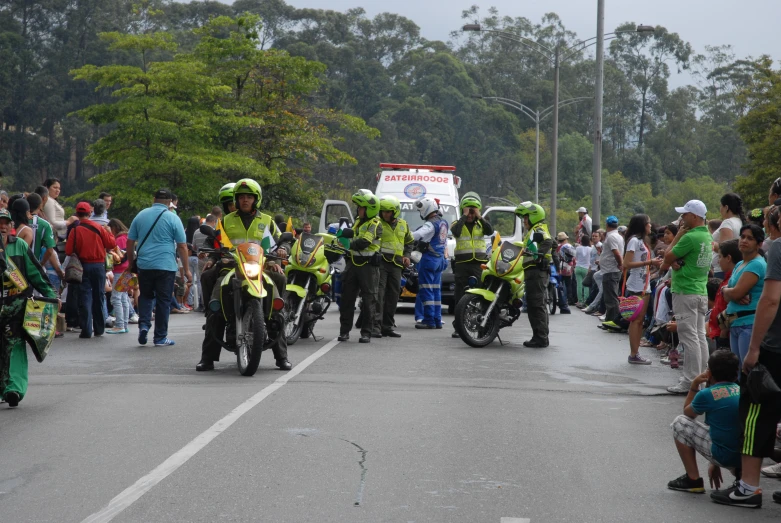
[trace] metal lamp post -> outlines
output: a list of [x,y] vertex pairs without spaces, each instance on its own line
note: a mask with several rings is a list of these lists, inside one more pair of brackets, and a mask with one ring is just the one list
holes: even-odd
[[[554,105],[541,110],[534,110],[520,102],[500,97],[487,97],[479,95],[473,95],[474,98],[497,102],[515,108],[535,122],[536,127],[535,174],[535,203],[539,203],[539,169],[540,147],[540,122],[552,114],[557,115],[559,111],[554,111]],[[590,97],[579,97],[561,101],[558,105],[559,108],[586,100],[590,100]]]
[[501,30],[483,29],[481,24],[467,24],[462,27],[462,31],[483,32],[492,33],[519,43],[540,54],[550,62],[554,69],[554,97],[553,112],[554,120],[553,124],[551,186],[551,216],[548,221],[551,233],[556,234],[557,185],[558,149],[559,85],[559,76],[561,64],[592,45],[596,44],[595,40],[601,43],[616,38],[618,34],[629,32],[647,32],[641,29],[649,26],[638,26],[635,30],[619,31],[605,35],[601,38],[595,37],[580,41],[563,49],[560,41],[553,49],[525,37]]

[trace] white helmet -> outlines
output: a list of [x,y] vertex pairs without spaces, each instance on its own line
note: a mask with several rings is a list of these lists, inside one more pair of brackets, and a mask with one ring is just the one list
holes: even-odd
[[437,211],[439,207],[438,203],[432,198],[427,197],[423,197],[414,203],[415,208],[419,211],[421,218],[425,220],[430,214]]

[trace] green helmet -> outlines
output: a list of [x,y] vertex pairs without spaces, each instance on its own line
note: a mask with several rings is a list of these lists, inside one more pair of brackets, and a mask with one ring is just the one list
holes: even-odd
[[527,201],[519,204],[515,210],[515,214],[521,217],[528,216],[529,220],[532,225],[535,225],[545,220],[546,215],[544,210],[540,205]]
[[253,179],[246,178],[236,182],[233,193],[234,202],[238,208],[238,196],[241,194],[250,194],[255,195],[256,199],[255,205],[256,209],[260,209],[262,198],[262,190],[259,184]]
[[221,188],[219,192],[219,202],[224,203],[229,201],[233,201],[233,192],[235,183],[228,183]]
[[399,200],[394,196],[387,195],[380,198],[380,211],[393,211],[393,218],[398,219],[401,214],[401,206]]
[[356,204],[359,207],[366,207],[366,214],[367,218],[373,218],[378,215],[380,208],[380,200],[372,192],[366,189],[359,189],[352,197],[352,202]]
[[465,207],[474,207],[478,209],[482,209],[482,204],[480,196],[474,192],[468,192],[461,198],[459,207],[462,212]]

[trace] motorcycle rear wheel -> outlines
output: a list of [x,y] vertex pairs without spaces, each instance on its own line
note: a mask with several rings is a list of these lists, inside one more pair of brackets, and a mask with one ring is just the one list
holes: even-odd
[[252,299],[247,302],[244,313],[241,319],[242,325],[243,336],[237,340],[237,364],[241,375],[246,376],[253,376],[257,370],[260,362],[266,336],[266,327],[263,312],[262,301],[257,299]]
[[289,292],[285,300],[285,310],[287,320],[285,324],[285,330],[283,334],[286,338],[288,346],[294,345],[301,336],[304,325],[300,318],[294,317],[299,305],[301,298],[293,292]]
[[492,343],[498,334],[499,329],[498,312],[498,307],[495,307],[491,313],[485,328],[481,328],[479,324],[483,315],[488,308],[490,303],[480,296],[473,294],[465,294],[458,303],[455,310],[455,328],[462,340],[470,346],[479,348],[484,347]]
[[549,312],[552,316],[556,313],[557,303],[557,290],[556,286],[549,282],[548,289],[548,299],[547,299],[549,308]]

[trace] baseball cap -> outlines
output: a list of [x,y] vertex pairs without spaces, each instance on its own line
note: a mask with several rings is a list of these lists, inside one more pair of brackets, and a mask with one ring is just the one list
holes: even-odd
[[173,196],[172,192],[168,189],[167,188],[164,188],[157,190],[154,195],[154,198],[158,200],[173,200]]
[[76,212],[91,213],[92,209],[91,205],[87,202],[81,202],[76,205]]
[[617,217],[613,215],[611,215],[606,218],[606,224],[609,225],[617,225],[619,222]]
[[9,220],[10,222],[12,218],[8,210],[6,209],[0,209],[0,219],[4,218]]
[[568,239],[568,237],[567,233],[562,231],[557,234],[557,240],[560,241]]
[[676,207],[675,211],[681,214],[690,213],[702,218],[706,217],[707,210],[705,205],[702,201],[698,200],[690,200],[682,207]]
[[579,207],[576,212],[581,213],[586,213],[588,212],[586,208],[584,207]]

